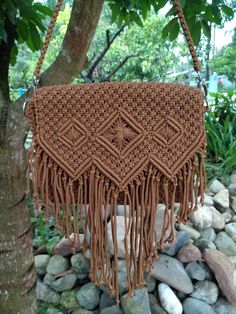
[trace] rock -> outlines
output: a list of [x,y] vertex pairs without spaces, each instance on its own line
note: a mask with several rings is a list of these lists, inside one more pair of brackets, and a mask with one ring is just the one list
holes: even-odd
[[149,295],[149,300],[151,312],[153,314],[166,314],[166,311],[162,308],[157,299],[153,294],[149,294],[148,297]]
[[72,311],[73,310],[79,309],[81,307],[77,301],[76,296],[76,290],[74,289],[75,290],[65,291],[61,294],[61,298],[60,302],[62,306],[68,310]]
[[229,212],[225,212],[221,215],[223,215],[225,222],[226,223],[230,222],[232,218],[232,214]]
[[165,283],[179,291],[180,291],[187,294],[191,293],[193,289],[193,286],[191,281],[181,262],[174,258],[161,254],[160,255],[160,259],[157,261],[153,263],[153,267],[151,270],[150,275],[157,279],[158,280]]
[[[74,238],[74,234],[70,234],[72,235],[68,238],[64,237],[58,242],[54,248],[53,253],[56,255],[68,256],[73,254],[73,249],[74,243],[73,245]],[[76,249],[76,253],[77,252],[81,251],[81,243],[83,242],[84,238],[84,234],[79,234],[79,238],[80,240],[77,245]]]
[[55,255],[50,258],[48,265],[46,269],[48,273],[55,275],[66,271],[69,267],[69,265],[68,260],[64,257],[59,255]]
[[74,274],[71,274],[64,276],[53,281],[50,286],[56,291],[59,292],[61,292],[72,289],[74,286],[77,279],[76,275]]
[[58,236],[55,236],[47,241],[46,246],[47,253],[52,256],[53,254],[54,247],[55,247],[60,240],[60,236],[56,235]]
[[224,229],[225,225],[225,221],[224,217],[218,210],[213,207],[210,207],[212,211],[212,228],[219,230],[220,230]]
[[47,311],[43,313],[47,314],[63,314],[63,312],[55,308],[49,308],[46,310]]
[[231,237],[235,242],[236,240],[236,223],[230,223],[225,226],[225,230],[228,236]]
[[54,275],[53,275],[49,273],[48,273],[44,276],[43,281],[43,283],[50,286],[51,282],[53,282],[55,279]]
[[72,314],[95,314],[95,312],[86,310],[87,309],[79,309],[75,311],[74,310]]
[[181,304],[179,300],[175,294],[169,286],[163,283],[160,283],[158,286],[158,293],[161,305],[165,309],[167,313],[172,314],[182,314],[183,309]]
[[107,293],[103,293],[100,299],[99,307],[100,311],[104,309],[104,308],[108,308],[114,305],[116,305],[116,302],[115,297],[110,297],[112,296],[105,294]]
[[202,260],[198,262],[199,264],[202,268],[203,269],[205,270],[205,280],[209,280],[212,281],[216,280],[214,278],[214,276],[212,272],[209,267],[205,261]]
[[60,295],[52,289],[39,280],[37,280],[36,289],[36,291],[37,299],[47,303],[55,304],[59,303],[60,299]]
[[201,300],[207,303],[212,305],[213,304],[217,301],[219,292],[217,285],[214,282],[205,280],[205,281],[198,282],[194,284],[194,289],[190,296]]
[[119,294],[121,295],[125,294],[128,290],[126,281],[127,277],[126,272],[118,272],[118,282]]
[[128,294],[123,295],[121,298],[121,302],[122,308],[125,314],[151,314],[151,312],[149,302],[148,293],[146,288],[141,288],[143,289],[136,289],[134,290],[134,294],[132,297],[128,298]]
[[[213,197],[212,196],[208,194],[204,194],[204,204],[207,206],[213,206],[214,202],[213,201]],[[225,190],[225,187],[224,188]]]
[[83,279],[88,277],[89,276],[90,264],[90,260],[85,257],[82,253],[77,253],[79,254],[74,255],[71,257],[71,261],[72,267],[74,271],[77,275],[79,279]]
[[215,312],[213,308],[208,304],[200,300],[194,298],[188,297],[190,298],[185,299],[183,303],[183,307],[184,311],[185,314],[215,314]]
[[188,244],[181,248],[177,255],[177,257],[181,262],[186,263],[194,261],[197,261],[201,259],[202,255],[201,256],[201,251],[194,245],[192,243],[188,243]]
[[92,310],[98,306],[99,302],[100,292],[98,288],[92,283],[90,282],[81,287],[76,293],[76,298],[80,305],[84,308],[88,310]]
[[234,270],[233,266],[231,262],[227,256],[221,252],[214,250],[207,249],[203,254],[203,257],[212,271],[214,272],[215,276],[215,277],[222,292],[230,304],[236,304],[236,292],[234,286],[233,278]]
[[222,212],[229,208],[229,191],[226,189],[219,192],[214,196],[213,200],[216,207],[218,209]]
[[205,206],[198,205],[198,209],[191,214],[190,216],[190,220],[193,222],[194,226],[201,230],[206,228],[211,227],[212,223],[212,213],[211,209],[207,206],[203,205]]
[[199,238],[201,239],[196,240],[194,243],[200,250],[202,252],[206,249],[216,249],[216,247],[214,243],[205,239]]
[[236,243],[224,232],[222,231],[218,233],[214,242],[218,250],[219,250],[225,254],[229,256],[231,256],[236,255]]
[[228,188],[229,190],[229,194],[232,196],[236,196],[236,183],[231,183]]
[[37,274],[40,275],[44,275],[46,274],[46,270],[50,257],[49,255],[45,254],[40,254],[42,255],[37,255],[34,257],[34,261]]
[[[158,241],[162,238],[161,237],[163,225],[163,220],[165,212],[165,205],[161,204],[160,203],[157,207],[156,222],[157,242]],[[171,225],[168,225],[168,227],[165,233],[164,240],[164,246],[168,247],[170,246],[168,242],[166,241],[169,237],[171,232]],[[173,221],[173,225],[175,225],[175,218]]]
[[234,268],[236,269],[236,256],[229,256],[229,258]]
[[154,291],[156,288],[156,279],[152,277],[149,277],[147,281],[146,282],[146,286],[149,293]]
[[236,312],[236,306],[230,305],[222,296],[221,299],[220,297],[216,303],[215,303],[213,307],[214,307],[215,311],[216,314],[235,314]]
[[203,239],[207,240],[211,242],[215,242],[214,241],[216,237],[216,234],[213,228],[211,227],[209,228],[207,228],[201,231],[201,239]]
[[221,191],[226,189],[224,185],[218,180],[216,179],[214,179],[208,183],[208,191],[214,194],[216,194],[220,192]]
[[187,224],[182,224],[182,223],[178,225],[179,230],[183,230],[187,232],[192,239],[195,240],[199,238],[200,237],[200,233],[195,229],[191,226]]
[[[230,200],[231,198],[231,207],[233,210],[235,214],[236,212],[236,196],[231,196]],[[235,218],[236,218],[236,216],[234,216]],[[236,219],[234,220],[236,221]]]
[[236,171],[234,170],[230,177],[230,182],[232,183],[236,183]]
[[123,313],[120,307],[117,307],[117,305],[113,305],[113,306],[105,308],[102,310],[101,310],[100,314],[121,314]]
[[188,264],[185,269],[188,274],[191,277],[189,278],[195,279],[201,281],[203,281],[206,277],[206,272],[204,268],[196,262],[192,262]]
[[189,242],[190,238],[189,234],[185,231],[178,231],[180,232],[176,232],[176,241],[172,246],[167,249],[164,248],[164,252],[168,255],[170,256],[174,256],[179,250]]
[[[125,217],[125,206],[123,205],[117,205],[117,207],[116,212],[117,216],[121,216]],[[126,217],[129,217],[129,205],[126,205]]]

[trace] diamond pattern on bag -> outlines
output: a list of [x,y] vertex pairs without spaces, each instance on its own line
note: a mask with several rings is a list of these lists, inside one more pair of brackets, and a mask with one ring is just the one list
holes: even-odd
[[182,128],[180,124],[177,121],[170,117],[166,118],[168,119],[163,118],[158,122],[154,129],[154,140],[158,143],[163,146],[165,146],[169,144],[173,144],[175,142],[181,137],[182,133]]
[[86,137],[86,133],[87,133],[85,128],[79,121],[74,118],[71,118],[73,119],[67,121],[61,130],[59,131],[60,135],[59,139],[63,141],[63,143],[67,145],[70,148],[78,148],[84,141]]

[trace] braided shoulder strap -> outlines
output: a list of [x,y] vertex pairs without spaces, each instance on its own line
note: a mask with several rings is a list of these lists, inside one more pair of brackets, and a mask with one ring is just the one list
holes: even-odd
[[[201,67],[199,59],[196,53],[196,50],[191,36],[190,31],[188,26],[182,9],[179,0],[173,0],[173,3],[175,7],[177,15],[179,19],[180,24],[185,36],[188,46],[190,54],[192,58],[193,66],[194,70],[199,74],[200,70],[201,72]],[[40,81],[40,73],[51,38],[54,27],[59,13],[63,3],[63,0],[58,0],[52,16],[50,22],[45,38],[42,50],[37,63],[36,68],[34,72],[35,78]]]

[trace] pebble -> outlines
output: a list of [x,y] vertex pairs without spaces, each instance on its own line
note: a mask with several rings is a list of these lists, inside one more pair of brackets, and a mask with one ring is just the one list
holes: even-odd
[[[208,206],[213,206],[214,202],[213,201],[213,197],[212,196],[208,194],[204,194],[204,204]],[[225,187],[224,188],[225,190]]]
[[220,230],[224,229],[225,225],[225,221],[224,217],[218,210],[213,207],[210,207],[212,211],[212,228],[219,230]]
[[223,294],[226,298],[230,304],[236,304],[236,290],[235,290],[233,277],[234,273],[234,268],[230,260],[226,255],[221,252],[220,251],[207,249],[203,254],[204,259],[207,263],[209,267],[213,272],[214,274],[219,287]]
[[221,191],[226,189],[224,185],[218,180],[216,179],[214,179],[208,183],[208,191],[214,194],[216,194]]
[[83,255],[82,253],[78,253],[78,254],[72,256],[71,259],[71,264],[74,271],[79,279],[84,279],[88,277],[89,276],[90,264],[90,260]]
[[231,183],[228,188],[229,192],[231,196],[236,196],[236,183]]
[[186,231],[182,230],[184,231],[180,231],[176,232],[176,240],[172,245],[172,246],[167,249],[164,249],[164,253],[170,256],[174,256],[179,250],[189,242],[190,238],[189,234]]
[[[157,207],[156,222],[156,228],[157,240],[158,242],[161,238],[163,225],[163,220],[165,212],[165,205],[161,204],[160,203]],[[164,246],[168,247],[170,246],[168,242],[166,241],[169,237],[171,232],[171,225],[168,225],[168,227],[165,233],[164,238]],[[175,224],[175,218],[173,221],[173,227]]]
[[198,282],[194,284],[194,289],[190,296],[201,300],[207,303],[212,305],[213,304],[217,301],[219,293],[218,287],[217,286],[214,282],[206,280],[203,281],[199,282]]
[[211,227],[212,223],[212,213],[211,209],[207,206],[198,205],[198,209],[195,211],[190,215],[190,219],[193,223],[195,227],[201,230],[206,228]]
[[46,310],[47,311],[43,313],[47,314],[63,314],[63,312],[55,308],[49,308]]
[[158,299],[152,294],[147,295],[149,296],[149,300],[151,312],[153,314],[166,314],[166,312],[161,306]]
[[183,303],[183,307],[184,311],[185,314],[215,314],[215,312],[213,308],[208,304],[207,303],[197,299],[189,297],[190,298],[185,299]]
[[232,183],[236,183],[236,170],[234,170],[230,177],[230,182]]
[[214,241],[216,237],[216,234],[213,228],[212,227],[208,227],[210,228],[207,228],[201,231],[201,239],[203,239],[207,240],[211,242],[215,242]]
[[[231,196],[231,207],[234,212],[235,214],[236,212],[236,196]],[[235,218],[235,222],[236,220],[236,216],[234,216]]]
[[159,260],[154,262],[150,274],[152,276],[158,280],[165,283],[179,291],[180,291],[187,294],[191,293],[193,290],[193,286],[188,274],[187,273],[184,268],[182,263],[178,260],[174,258],[167,256],[163,254],[159,254],[160,259]]
[[218,250],[219,250],[225,254],[229,256],[231,256],[236,255],[236,243],[224,232],[222,231],[218,233],[214,242]]
[[151,277],[149,277],[147,281],[146,279],[146,287],[149,293],[154,292],[154,291],[156,288],[156,283],[157,283],[155,278]]
[[191,239],[195,240],[199,238],[200,236],[200,232],[199,232],[191,226],[187,224],[186,225],[181,223],[181,224],[178,225],[178,229],[181,230],[183,230],[187,232],[191,238]]
[[220,297],[216,303],[214,305],[215,313],[218,314],[236,314],[236,306],[231,305],[222,297]]
[[74,290],[66,291],[62,292],[61,297],[61,298],[60,302],[62,306],[68,310],[72,311],[73,310],[77,309],[81,307],[77,301],[76,296],[76,289],[72,289]]
[[121,295],[125,294],[128,290],[126,281],[127,277],[126,272],[118,272],[118,282],[119,294]]
[[173,291],[169,286],[164,283],[160,283],[158,286],[158,293],[161,305],[165,309],[167,313],[172,314],[182,314],[183,310],[182,306],[179,300]]
[[93,283],[89,282],[80,288],[76,293],[76,298],[80,305],[87,310],[92,310],[98,306],[99,304],[100,298],[100,292],[99,290]]
[[236,223],[228,223],[230,224],[226,224],[225,229],[226,232],[229,237],[231,237],[235,242],[236,240]]
[[50,285],[55,291],[60,292],[61,292],[72,289],[74,286],[77,279],[76,275],[74,274],[70,274],[65,276],[64,276],[53,281],[52,281]]
[[116,306],[118,305],[113,305],[113,306],[106,308],[105,308],[99,312],[101,313],[99,314],[122,314],[123,312],[120,307]]
[[54,275],[50,274],[51,273],[46,273],[46,274],[43,279],[43,283],[50,286],[51,282],[53,282],[55,279]]
[[177,256],[177,257],[181,262],[186,263],[194,261],[196,261],[200,260],[202,256],[201,252],[198,247],[197,247],[191,243],[188,243],[188,244],[181,248],[178,253]]
[[141,288],[143,289],[136,289],[134,290],[134,294],[132,297],[128,298],[128,294],[123,295],[121,298],[121,302],[122,308],[125,314],[151,314],[151,311],[149,302],[148,293],[146,288]]
[[55,304],[59,303],[60,299],[60,294],[56,292],[52,289],[39,280],[37,280],[36,289],[36,291],[37,299],[43,301],[47,303]]
[[104,309],[104,308],[108,308],[114,305],[116,305],[116,302],[115,297],[111,297],[111,296],[105,293],[104,292],[101,296],[99,306],[100,311]]
[[188,264],[185,269],[188,274],[191,277],[189,278],[195,279],[201,281],[203,281],[206,277],[206,273],[205,269],[198,263],[196,262],[192,262]]
[[[54,252],[52,252],[56,255],[68,256],[73,254],[73,250],[74,246],[73,242],[74,240],[74,234],[71,234],[69,238],[64,237],[58,242],[54,248]],[[77,244],[75,251],[77,252],[81,251],[81,243],[83,242],[84,238],[84,234],[79,234],[79,240],[80,240]]]
[[227,209],[229,208],[229,191],[226,189],[224,189],[216,194],[213,198],[214,203],[216,208],[223,212]]
[[216,247],[214,243],[205,239],[199,238],[201,239],[196,240],[194,243],[200,250],[202,252],[206,249],[216,249]]
[[232,214],[229,212],[225,212],[221,215],[223,215],[225,222],[226,223],[230,222],[232,218]]
[[42,255],[37,255],[34,257],[34,261],[37,274],[40,275],[44,275],[46,274],[46,270],[50,257],[49,255],[45,254],[40,254]]
[[55,275],[66,271],[67,269],[68,271],[69,265],[68,260],[64,257],[60,255],[55,255],[50,258],[50,259],[46,269],[48,273]]

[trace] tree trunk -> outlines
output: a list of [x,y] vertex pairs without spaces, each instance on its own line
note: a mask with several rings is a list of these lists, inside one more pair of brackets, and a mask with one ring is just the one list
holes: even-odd
[[[25,195],[26,187],[26,172],[25,153],[23,147],[23,140],[27,126],[23,113],[22,106],[22,99],[14,103],[10,103],[9,97],[6,97],[3,85],[0,81],[0,196],[0,304],[0,314],[32,314],[37,313],[37,306],[35,288],[36,275],[34,265],[32,245],[30,216],[27,207]],[[48,85],[66,83],[70,83],[75,75],[81,71],[86,58],[86,54],[94,34],[100,15],[104,0],[75,0],[72,11],[70,20],[61,51],[55,61],[47,71],[42,76],[43,85]]]

